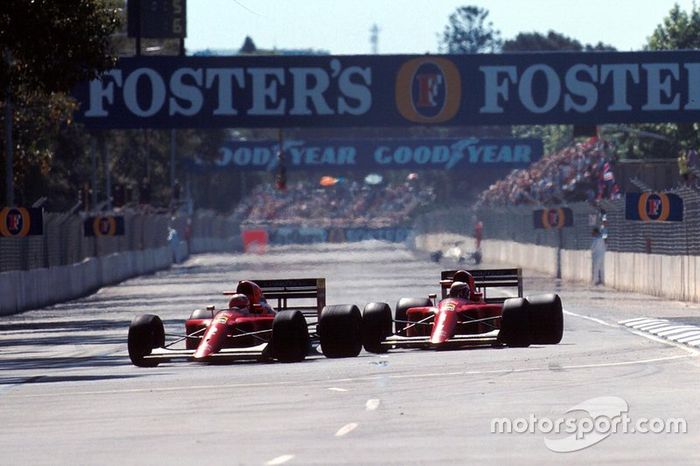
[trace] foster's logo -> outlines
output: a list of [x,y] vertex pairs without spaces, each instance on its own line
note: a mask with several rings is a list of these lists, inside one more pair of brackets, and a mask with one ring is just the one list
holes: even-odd
[[396,77],[395,98],[398,111],[407,120],[418,123],[441,123],[451,120],[459,110],[461,98],[461,80],[459,72],[455,66],[450,60],[439,57],[422,57],[410,60],[403,64],[399,70]]
[[643,193],[640,198],[638,206],[640,217],[642,220],[649,221],[664,221],[668,220],[670,212],[670,204],[668,196],[664,193]]
[[30,233],[31,220],[29,211],[25,208],[16,208],[4,208],[0,210],[0,236],[9,237],[23,237]]

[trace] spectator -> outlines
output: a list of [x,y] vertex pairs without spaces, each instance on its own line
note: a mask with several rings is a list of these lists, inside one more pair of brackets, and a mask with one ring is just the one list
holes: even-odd
[[276,225],[299,225],[357,227],[377,227],[393,226],[403,223],[419,206],[428,204],[434,200],[434,193],[431,187],[419,190],[413,180],[397,184],[369,185],[338,179],[335,184],[323,187],[307,182],[299,182],[288,187],[287,192],[281,192],[266,185],[258,185],[240,202],[233,214],[242,223]]
[[479,196],[477,207],[484,206],[535,204],[559,204],[563,202],[586,201],[594,202],[603,199],[615,199],[621,197],[621,190],[615,179],[613,161],[609,155],[609,145],[596,137],[594,137],[584,142],[571,145],[534,163],[527,169],[514,171],[504,179],[497,181]]

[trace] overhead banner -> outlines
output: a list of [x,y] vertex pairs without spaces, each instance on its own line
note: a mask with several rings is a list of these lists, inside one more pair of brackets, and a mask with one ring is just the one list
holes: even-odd
[[683,212],[684,208],[682,198],[676,194],[651,192],[645,192],[643,193],[629,193],[625,194],[625,218],[628,220],[661,222],[664,221],[683,221]]
[[97,216],[93,217],[88,217],[84,222],[84,235],[87,237],[93,236],[97,237],[102,236],[121,236],[125,234],[125,224],[123,216]]
[[566,227],[572,227],[574,224],[574,218],[572,210],[569,208],[565,207],[563,208],[559,208],[541,209],[533,211],[533,224],[535,229],[560,229]]
[[105,73],[102,78],[81,84],[72,93],[81,104],[75,118],[91,128],[334,127],[368,127],[427,125],[585,124],[648,122],[694,122],[700,119],[700,51],[639,52],[428,55],[274,56],[191,57],[133,57],[120,59],[116,68]]
[[11,207],[5,207],[0,210],[0,236],[5,237],[23,237],[37,235],[43,235],[43,210],[39,208]]
[[[289,170],[301,169],[305,170],[350,169],[361,169],[369,171],[379,171],[387,169],[424,169],[465,170],[484,168],[510,169],[525,168],[542,157],[543,151],[542,141],[534,138],[512,139],[487,139],[466,138],[462,139],[371,139],[325,140],[284,140],[285,167]],[[230,141],[219,148],[219,158],[211,163],[196,159],[188,168],[201,171],[224,170],[242,170],[273,171],[279,166],[279,141]]]

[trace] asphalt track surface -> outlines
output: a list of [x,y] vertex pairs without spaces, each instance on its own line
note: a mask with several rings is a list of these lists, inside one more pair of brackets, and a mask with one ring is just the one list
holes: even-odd
[[[699,306],[578,285],[573,285],[525,272],[525,294],[558,291],[566,307],[564,340],[557,346],[450,351],[402,350],[379,356],[362,352],[358,358],[334,360],[316,356],[295,364],[241,362],[225,365],[170,363],[154,368],[132,367],[126,352],[127,325],[135,315],[148,312],[162,316],[167,330],[178,331],[191,310],[209,303],[225,304],[219,292],[246,278],[327,277],[328,304],[386,301],[393,305],[401,296],[423,296],[436,291],[441,266],[415,256],[401,245],[369,242],[347,245],[301,246],[273,249],[265,255],[199,255],[170,270],[124,282],[77,301],[0,319],[0,464],[276,464],[599,464],[700,464],[700,422],[700,361],[697,350],[645,337],[616,323],[624,318],[647,317],[698,319]],[[548,424],[534,424],[534,432],[492,433],[493,418],[524,419],[600,419],[599,415],[569,409],[603,396],[626,403],[633,424],[644,418],[683,418],[688,433],[613,433],[601,422],[598,437],[587,436],[568,444],[569,453],[554,452],[546,441],[565,439],[569,433],[546,433]]]

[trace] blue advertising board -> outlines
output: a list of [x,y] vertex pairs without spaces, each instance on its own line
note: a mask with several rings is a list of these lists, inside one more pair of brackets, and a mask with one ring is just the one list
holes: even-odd
[[[543,153],[542,140],[533,138],[511,139],[489,139],[464,138],[460,139],[358,139],[336,140],[284,140],[285,167],[289,170],[361,169],[368,171],[379,171],[387,169],[430,169],[457,170],[490,168],[507,170],[526,167],[541,158]],[[229,141],[219,148],[219,158],[211,162],[196,160],[187,167],[196,171],[233,170],[273,171],[279,164],[279,141]]]
[[431,55],[166,57],[133,57],[120,59],[116,67],[98,79],[78,85],[73,92],[80,104],[75,119],[92,128],[326,127],[372,127],[426,125],[590,124],[631,122],[700,121],[700,51],[682,51],[630,52]]
[[625,194],[625,220],[661,222],[666,221],[683,221],[683,210],[684,212],[683,200],[680,196],[670,193],[645,192],[643,193],[629,193]]

